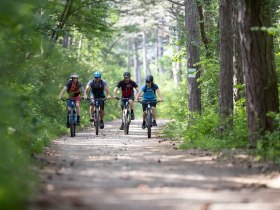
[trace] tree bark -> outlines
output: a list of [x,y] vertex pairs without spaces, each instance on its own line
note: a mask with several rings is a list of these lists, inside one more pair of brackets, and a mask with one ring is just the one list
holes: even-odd
[[253,147],[255,147],[259,138],[267,131],[272,131],[276,128],[271,118],[267,116],[267,112],[279,112],[279,103],[277,83],[277,74],[275,69],[275,65],[273,49],[273,37],[266,31],[261,29],[261,27],[271,27],[271,0],[239,0],[239,12],[240,28],[241,46],[243,65],[245,74],[246,94],[247,117],[249,133],[249,144]]
[[135,79],[137,84],[141,84],[141,76],[139,66],[139,59],[138,50],[137,41],[134,37],[133,42],[133,51],[134,65]]
[[[185,22],[187,30],[188,41],[187,42],[187,65],[189,74],[188,75],[188,104],[190,112],[196,112],[201,113],[201,91],[199,85],[198,79],[200,78],[200,70],[197,64],[199,61],[199,47],[200,42],[199,29],[199,20],[197,8],[195,0],[185,0]],[[191,71],[195,71],[195,73],[191,73]]]
[[127,49],[127,72],[130,72],[131,70],[131,38],[128,38],[128,41],[127,46],[128,44]]
[[220,85],[219,106],[220,132],[223,132],[223,130],[231,126],[232,122],[231,118],[233,110],[233,46],[232,23],[232,0],[220,0],[219,11],[220,17],[219,15],[220,35]]
[[51,38],[55,43],[59,37],[59,30],[60,32],[63,28],[71,13],[72,6],[73,4],[73,0],[66,0],[66,3],[63,11],[61,15],[58,23],[56,27],[57,29],[52,32]]
[[244,84],[244,76],[242,66],[242,59],[240,41],[240,37],[238,23],[238,15],[237,0],[233,0],[233,36],[234,34],[233,42],[234,40],[233,49],[233,59],[234,65],[233,63],[234,77],[234,85],[237,85],[240,87],[234,88],[234,97],[235,101],[238,101],[240,99],[245,97],[245,92],[240,86]]
[[143,55],[142,53],[143,57],[142,55],[143,63],[143,68],[144,76],[147,77],[145,76],[149,75],[149,73],[147,63],[147,52],[146,37],[146,32],[144,29],[142,33],[142,38],[143,52],[142,51]]
[[203,8],[201,2],[202,1],[197,1],[197,5],[199,17],[199,21],[201,37],[204,44],[204,46],[206,53],[206,57],[210,57],[209,46],[209,40],[206,34],[205,30],[204,17],[203,12]]

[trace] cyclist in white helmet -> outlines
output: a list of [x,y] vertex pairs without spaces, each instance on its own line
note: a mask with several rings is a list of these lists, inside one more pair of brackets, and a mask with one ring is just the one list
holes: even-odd
[[[84,88],[82,84],[78,79],[79,79],[79,75],[77,73],[73,73],[71,76],[71,79],[67,81],[66,85],[64,86],[59,95],[60,100],[66,91],[68,95],[67,98],[70,99],[76,99],[77,118],[77,125],[80,125],[80,100],[81,92],[83,93],[84,97],[86,97]],[[68,113],[70,111],[71,104],[71,101],[67,101]],[[68,129],[70,125],[69,123],[68,114],[67,112],[67,125]]]

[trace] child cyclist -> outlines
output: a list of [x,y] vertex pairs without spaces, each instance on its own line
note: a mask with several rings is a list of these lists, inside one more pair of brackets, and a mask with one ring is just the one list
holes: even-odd
[[[140,91],[137,95],[136,100],[140,100],[140,96],[142,96],[142,100],[143,102],[148,101],[155,101],[151,103],[153,119],[152,125],[157,127],[156,118],[156,95],[157,93],[160,99],[159,101],[163,101],[163,99],[160,91],[158,85],[153,82],[153,77],[152,75],[148,75],[145,79],[145,85],[142,86]],[[142,103],[143,113],[143,118],[142,129],[144,129],[146,128],[146,124],[145,120],[146,116],[146,111],[147,105],[146,103]]]

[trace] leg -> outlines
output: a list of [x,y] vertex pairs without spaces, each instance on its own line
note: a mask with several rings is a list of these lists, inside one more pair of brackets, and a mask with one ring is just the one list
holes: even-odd
[[135,119],[133,107],[134,107],[134,103],[133,100],[129,100],[129,102],[131,110],[131,120],[134,120]]
[[152,112],[153,120],[152,124],[153,126],[157,126],[156,119],[157,114],[156,111],[156,107],[152,107]]

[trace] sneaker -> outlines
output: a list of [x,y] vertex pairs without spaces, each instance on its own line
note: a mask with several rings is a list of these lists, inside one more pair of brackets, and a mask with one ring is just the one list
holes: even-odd
[[152,126],[157,126],[157,124],[155,120],[152,122]]
[[122,123],[119,129],[122,130],[124,130],[124,124]]
[[131,112],[131,120],[134,120],[135,119],[134,112]]
[[145,120],[142,124],[142,129],[145,129],[146,127],[146,125]]
[[104,122],[102,121],[100,121],[100,129],[104,129]]

